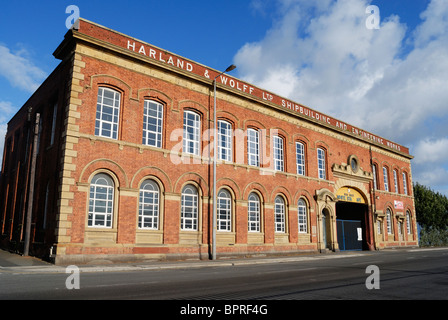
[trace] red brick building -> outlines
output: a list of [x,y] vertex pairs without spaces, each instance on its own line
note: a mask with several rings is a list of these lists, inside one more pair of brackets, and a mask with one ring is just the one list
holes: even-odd
[[[52,259],[57,264],[86,262],[97,259],[112,260],[210,258],[214,238],[218,257],[346,250],[369,250],[418,245],[412,188],[411,159],[407,148],[284,98],[192,61],[80,18],[79,28],[68,32],[54,55],[61,63],[8,124],[0,188],[1,246],[22,252],[28,234],[31,255]],[[213,186],[214,80],[216,76],[217,124],[218,137],[216,238],[213,237]],[[34,144],[36,116],[39,130]]]

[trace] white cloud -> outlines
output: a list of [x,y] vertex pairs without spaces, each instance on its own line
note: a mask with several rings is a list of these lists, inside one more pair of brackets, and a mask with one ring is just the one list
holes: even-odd
[[[0,101],[0,158],[1,160],[3,158],[3,151],[4,147],[5,137],[7,130],[7,122],[10,118],[17,110],[10,102]],[[2,163],[0,159],[0,166]],[[0,169],[1,171],[1,166]]]
[[[389,139],[408,146],[416,146],[415,164],[421,163],[426,156],[423,149],[432,147],[431,141],[445,142],[448,135],[448,129],[444,128],[439,119],[448,118],[448,0],[432,0],[421,16],[422,21],[418,27],[410,32],[411,38],[406,38],[407,27],[398,16],[381,14],[380,29],[367,30],[365,23],[368,16],[365,11],[371,1],[363,0],[313,1],[299,0],[278,0],[280,5],[278,10],[279,18],[261,41],[244,45],[233,58],[238,66],[240,77],[261,87]],[[438,122],[438,137],[433,130]],[[439,161],[448,163],[441,155]],[[422,171],[424,166],[418,166]]]
[[0,45],[0,75],[6,78],[13,86],[29,92],[33,92],[37,89],[41,82],[46,77],[46,73],[34,64],[28,57],[27,51],[23,49],[14,53],[7,47],[3,45]]
[[417,164],[423,164],[427,163],[432,165],[446,162],[448,159],[448,137],[444,137],[446,138],[441,138],[436,140],[432,139],[425,139],[420,141],[414,150],[415,162]]

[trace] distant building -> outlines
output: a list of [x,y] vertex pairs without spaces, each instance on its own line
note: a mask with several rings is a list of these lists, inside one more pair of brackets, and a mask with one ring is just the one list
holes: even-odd
[[[301,253],[346,250],[371,250],[419,245],[412,188],[411,157],[407,148],[225,74],[81,18],[78,29],[69,31],[53,55],[62,62],[9,122],[5,143],[0,190],[0,207],[1,247],[22,252],[28,234],[30,254],[50,260],[57,264],[80,263],[100,259],[112,260],[210,258],[213,240],[213,153],[214,105],[214,78],[217,77],[217,123],[218,133],[216,253],[218,257]],[[36,144],[34,148],[34,131],[38,115]],[[32,158],[34,153],[37,157],[34,168]],[[27,233],[27,216],[31,222]]]

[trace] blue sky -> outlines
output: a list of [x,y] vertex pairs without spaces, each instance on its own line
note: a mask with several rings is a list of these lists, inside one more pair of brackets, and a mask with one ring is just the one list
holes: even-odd
[[[283,0],[149,1],[58,1],[54,0],[30,1],[3,1],[0,12],[0,150],[3,151],[3,139],[8,121],[59,63],[52,55],[66,33],[67,5],[78,5],[82,17],[221,71],[234,62],[238,67],[232,75],[280,95],[408,147],[416,158],[412,161],[413,179],[434,189],[448,195],[448,19],[448,0]],[[366,29],[365,22],[369,15],[365,11],[368,5],[376,5],[380,11],[380,29]]]

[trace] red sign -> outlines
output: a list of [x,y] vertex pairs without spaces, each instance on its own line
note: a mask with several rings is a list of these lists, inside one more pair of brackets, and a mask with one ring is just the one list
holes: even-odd
[[395,199],[394,204],[394,208],[397,209],[404,209],[404,206],[402,201],[396,201]]

